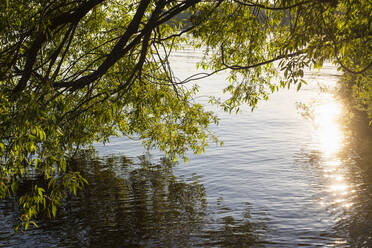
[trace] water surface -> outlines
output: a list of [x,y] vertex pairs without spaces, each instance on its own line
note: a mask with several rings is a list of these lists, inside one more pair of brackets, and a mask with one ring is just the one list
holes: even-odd
[[[200,95],[197,100],[218,113],[221,125],[211,127],[224,143],[224,147],[217,147],[211,144],[203,155],[190,157],[190,163],[173,165],[157,151],[148,152],[137,142],[123,138],[113,138],[109,144],[95,144],[98,155],[82,154],[77,163],[91,184],[76,198],[68,199],[63,205],[56,221],[40,220],[40,227],[31,229],[24,234],[15,234],[12,229],[17,221],[18,210],[14,201],[0,202],[0,247],[233,247],[372,247],[372,162],[371,130],[359,123],[358,118],[346,118],[347,108],[330,93],[321,93],[318,84],[334,87],[340,76],[333,66],[327,66],[319,72],[307,72],[305,76],[310,83],[298,93],[294,90],[282,90],[272,95],[269,101],[260,103],[254,113],[246,106],[238,115],[225,113],[212,106],[207,106],[207,95],[219,95],[225,83],[226,75],[222,73],[200,81]],[[195,63],[200,59],[199,52],[185,49],[174,57],[174,70],[179,78],[185,78],[195,71]],[[296,107],[297,102],[312,103],[313,113],[304,119]],[[350,121],[345,123],[341,119]]]

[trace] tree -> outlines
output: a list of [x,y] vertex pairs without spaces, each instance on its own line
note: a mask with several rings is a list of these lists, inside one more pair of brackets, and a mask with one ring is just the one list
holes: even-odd
[[[82,147],[86,147],[97,141],[108,141],[112,135],[136,136],[143,140],[144,145],[161,149],[171,158],[178,156],[184,157],[188,149],[199,154],[214,136],[207,128],[212,123],[217,123],[217,117],[192,100],[198,87],[185,87],[185,84],[224,70],[230,71],[230,76],[225,91],[232,95],[225,101],[211,97],[212,102],[219,104],[227,111],[237,110],[242,103],[247,103],[253,108],[260,99],[267,99],[271,92],[294,85],[299,89],[303,83],[303,69],[309,67],[321,67],[324,61],[331,60],[342,70],[368,85],[371,71],[371,2],[354,0],[283,0],[277,1],[221,0],[217,1],[183,0],[143,0],[139,1],[111,0],[28,0],[6,1],[0,3],[0,135],[0,198],[17,195],[24,212],[20,219],[27,225],[42,210],[55,217],[57,207],[67,190],[74,193],[86,183],[85,179],[67,163]],[[193,75],[181,81],[174,76],[169,59],[172,52],[185,46],[201,47],[205,49],[205,55],[198,65],[212,72]],[[30,174],[40,176],[46,181],[43,185],[33,185],[26,193],[18,190],[19,183]]]

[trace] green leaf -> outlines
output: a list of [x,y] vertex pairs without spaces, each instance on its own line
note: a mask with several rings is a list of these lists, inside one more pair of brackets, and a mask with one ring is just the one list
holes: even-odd
[[301,88],[302,84],[300,81],[297,86],[297,90],[298,92]]
[[52,204],[52,213],[53,217],[56,217],[57,208],[56,205]]

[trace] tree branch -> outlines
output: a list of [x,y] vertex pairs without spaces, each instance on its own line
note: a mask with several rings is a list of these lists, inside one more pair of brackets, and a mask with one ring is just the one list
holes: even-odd
[[138,7],[137,11],[132,20],[128,26],[125,33],[120,39],[107,57],[107,58],[99,67],[96,71],[75,81],[60,82],[56,82],[53,86],[57,88],[70,87],[74,90],[81,88],[95,81],[107,72],[109,68],[113,65],[124,55],[126,50],[123,49],[129,40],[132,35],[136,33],[139,27],[141,20],[144,15],[147,8],[151,1],[149,0],[143,0]]
[[297,3],[292,5],[280,7],[272,6],[268,6],[261,4],[257,3],[253,3],[250,1],[243,2],[244,0],[243,1],[237,0],[232,0],[235,2],[244,6],[262,8],[260,9],[275,10],[286,10],[298,7],[302,5],[308,4],[309,3],[314,2],[314,0],[310,0]]
[[32,44],[27,53],[27,57],[25,66],[23,72],[22,76],[18,83],[14,89],[14,93],[20,92],[25,88],[30,77],[32,73],[33,67],[35,63],[37,55],[42,46],[47,40],[47,34],[48,30],[51,31],[57,28],[62,25],[69,23],[78,23],[80,19],[84,17],[89,11],[97,5],[103,2],[105,0],[91,0],[84,3],[77,8],[75,10],[73,13],[65,13],[57,17],[51,21],[51,25],[44,30],[46,31],[42,31],[37,34],[35,39]]

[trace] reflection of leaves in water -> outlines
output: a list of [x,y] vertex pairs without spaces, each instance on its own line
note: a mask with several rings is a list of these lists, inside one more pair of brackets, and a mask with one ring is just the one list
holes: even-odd
[[[166,160],[162,160],[160,164],[153,164],[142,158],[137,165],[126,158],[108,158],[104,163],[94,160],[79,161],[81,165],[91,168],[85,176],[89,179],[90,184],[82,194],[77,202],[78,206],[72,208],[80,208],[78,215],[89,231],[85,241],[91,246],[124,246],[128,247],[139,246],[186,246],[190,244],[188,240],[192,232],[199,232],[205,215],[206,201],[205,188],[197,182],[188,183],[178,180],[172,173],[171,164]],[[116,174],[122,175],[118,178]]]
[[[266,227],[263,224],[252,222],[250,214],[250,209],[249,207],[244,210],[243,216],[239,216],[239,218],[234,217],[229,215],[207,224],[212,228],[206,230],[204,234],[205,240],[200,246],[203,247],[224,247],[228,248],[233,247],[261,247],[261,241],[259,235],[257,234],[257,230],[265,230]],[[225,206],[218,207],[224,212],[231,212]]]
[[[209,247],[257,247],[258,237],[255,233],[257,226],[251,222],[249,206],[241,217],[234,217],[228,216],[235,210],[224,206],[222,198],[217,207],[216,220],[210,220],[210,212],[207,208],[206,193],[204,186],[198,182],[198,177],[194,175],[190,178],[179,178],[173,175],[171,162],[162,158],[159,163],[152,163],[145,156],[138,159],[131,159],[124,157],[110,157],[103,160],[88,152],[80,153],[72,165],[81,172],[84,177],[88,179],[89,184],[77,197],[69,198],[63,202],[61,211],[57,213],[57,219],[52,221],[45,219],[40,220],[40,228],[29,230],[24,237],[35,246],[82,247]],[[0,241],[5,237],[15,244],[23,245],[21,236],[0,235]]]

